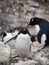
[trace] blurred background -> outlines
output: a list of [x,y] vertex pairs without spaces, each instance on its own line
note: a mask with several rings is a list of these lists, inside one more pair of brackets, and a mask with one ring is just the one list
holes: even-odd
[[31,17],[33,17],[34,19],[35,16],[43,18],[47,20],[49,20],[49,0],[0,0],[0,33],[3,31],[8,31],[15,28],[22,26],[27,26],[27,25],[29,22]]
[[[31,18],[34,17],[32,18],[36,17],[43,18],[49,21],[49,0],[0,0],[0,38],[3,38],[1,36],[3,35],[1,35],[3,31],[7,31],[7,32],[11,30],[13,30],[20,27],[21,26],[22,26],[26,27],[30,21]],[[45,63],[49,62],[49,46],[47,49],[46,47],[44,51],[44,48],[43,51],[41,50],[38,55],[38,51],[35,55],[35,57],[33,52],[33,57],[36,61],[36,58],[41,58],[40,59],[40,62],[43,63],[42,65],[49,65],[49,64],[45,64]],[[31,48],[31,52],[37,51],[39,47],[37,46],[40,44],[37,43],[33,46],[32,44]],[[14,49],[12,49],[11,53],[12,51],[11,57],[17,56],[16,55],[16,53]],[[33,33],[34,36],[35,32],[30,28],[29,27],[29,32]],[[9,45],[11,43],[15,43],[13,39],[10,43],[9,41]],[[14,60],[12,58],[13,63],[14,62],[15,58]],[[36,64],[36,65],[40,65],[42,64]],[[0,39],[1,42],[3,40],[1,39]],[[12,63],[11,65],[13,65]],[[4,48],[3,47],[3,49],[4,49]],[[48,59],[48,60],[47,61],[47,59]],[[16,64],[15,63],[15,65],[16,65]],[[18,65],[18,64],[17,63],[17,65]],[[27,65],[27,64],[26,63],[26,65]],[[32,63],[32,65],[33,65],[33,64]],[[38,60],[39,60],[39,59],[38,59]],[[35,65],[35,64],[34,64],[34,65]]]

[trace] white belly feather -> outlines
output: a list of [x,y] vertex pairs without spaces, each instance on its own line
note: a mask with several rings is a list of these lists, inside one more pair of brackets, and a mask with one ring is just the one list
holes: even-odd
[[16,53],[19,55],[28,55],[30,51],[29,48],[30,50],[31,39],[30,41],[30,36],[27,34],[23,35],[25,34],[20,34],[15,41],[15,45]]

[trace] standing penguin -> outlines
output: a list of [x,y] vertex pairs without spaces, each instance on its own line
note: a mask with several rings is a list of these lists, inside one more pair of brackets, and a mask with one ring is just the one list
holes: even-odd
[[35,30],[37,37],[38,42],[41,43],[43,49],[44,46],[48,46],[49,44],[49,22],[46,20],[42,18],[34,17],[34,19],[32,18],[31,17],[29,25],[34,26],[35,26]]
[[31,42],[32,44],[31,39],[34,41],[33,39],[34,37],[32,35],[32,38],[27,28],[23,27],[22,27],[19,32],[16,39],[15,40],[15,47],[17,55],[23,57],[27,57],[31,51]]

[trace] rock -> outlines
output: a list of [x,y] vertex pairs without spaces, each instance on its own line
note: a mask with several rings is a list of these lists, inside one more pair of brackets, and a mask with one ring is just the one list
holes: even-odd
[[0,32],[4,31],[8,29],[9,29],[10,26],[8,21],[4,19],[0,18]]
[[11,21],[11,28],[15,28],[20,26],[19,21],[19,17],[11,14],[10,14],[6,16],[6,21],[7,19],[10,23]]
[[42,14],[44,13],[44,9],[37,9],[37,13]]
[[8,15],[9,19],[12,19],[9,21],[13,21],[16,22],[17,20],[15,16],[11,14],[12,15]]
[[10,57],[11,53],[11,49],[8,45],[4,45],[4,43],[2,42],[0,42],[0,63],[3,63],[3,65],[6,64],[4,65],[9,65]]
[[20,62],[13,64],[16,65],[34,65],[38,64],[38,62],[33,60],[28,60],[30,61],[18,61]]
[[2,10],[0,8],[0,13],[2,13]]
[[45,0],[48,2],[49,2],[49,0]]
[[49,49],[47,47],[45,48],[40,51],[36,51],[33,57],[33,59],[38,61],[38,63],[39,61],[41,65],[47,65],[48,64],[49,65],[49,57],[48,59],[49,55],[48,57],[49,53]]
[[[32,52],[39,52],[37,51],[39,50],[41,46],[40,43],[36,42],[32,42],[31,49]],[[35,53],[35,54],[36,54],[37,53]],[[39,53],[39,55],[40,55],[40,54]]]
[[38,8],[39,7],[39,3],[38,2],[30,1],[29,3],[30,7],[33,7]]
[[49,61],[47,57],[41,57],[40,56],[39,61],[42,65],[47,65],[47,64]]
[[14,65],[12,62],[11,65]]
[[[12,49],[11,52],[11,57],[13,57],[17,56],[15,49]],[[12,59],[12,61],[13,61],[13,60]]]

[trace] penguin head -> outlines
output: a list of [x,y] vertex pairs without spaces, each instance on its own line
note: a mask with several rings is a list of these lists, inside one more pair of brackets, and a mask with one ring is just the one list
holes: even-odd
[[21,33],[25,35],[26,34],[28,34],[29,35],[32,42],[36,41],[35,40],[35,36],[31,35],[27,28],[25,27],[21,27],[21,30],[20,28],[19,34],[21,34]]
[[4,31],[3,36],[4,37],[7,35]]
[[21,27],[19,33],[26,34],[28,34],[28,29],[25,27]]
[[34,26],[38,24],[39,22],[38,23],[39,19],[38,17],[33,17],[35,18],[31,18],[29,24],[29,25]]
[[3,31],[2,39],[2,43],[4,41],[3,38],[8,35],[4,32]]

